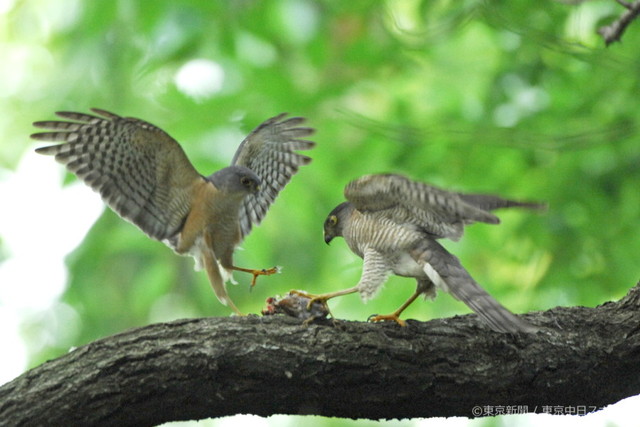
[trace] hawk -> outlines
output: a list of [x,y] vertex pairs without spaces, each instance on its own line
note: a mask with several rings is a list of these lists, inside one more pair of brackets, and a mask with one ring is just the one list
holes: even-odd
[[56,112],[64,121],[37,121],[33,126],[50,130],[30,135],[34,140],[62,142],[36,149],[39,154],[52,155],[85,183],[100,194],[105,203],[121,217],[134,224],[150,237],[163,242],[179,254],[194,256],[197,270],[204,267],[217,298],[236,313],[241,314],[227,294],[225,283],[231,279],[234,270],[252,273],[254,285],[258,275],[273,275],[278,269],[250,269],[234,266],[233,251],[256,224],[260,223],[276,197],[302,165],[308,164],[312,159],[296,151],[313,149],[315,143],[304,138],[314,133],[313,128],[299,126],[306,120],[300,117],[286,118],[284,113],[264,121],[242,141],[230,165],[208,176],[201,175],[190,162],[178,142],[158,127],[137,118],[122,117],[102,109],[91,109],[95,115],[75,112]]
[[406,323],[398,317],[419,295],[434,298],[437,289],[448,292],[471,308],[495,331],[509,333],[521,331],[534,332],[536,328],[513,314],[482,289],[464,268],[456,257],[448,252],[437,240],[445,237],[456,241],[462,236],[465,226],[474,222],[498,224],[499,220],[491,211],[499,208],[518,207],[536,209],[544,208],[542,204],[509,200],[490,195],[449,192],[396,174],[376,174],[361,177],[351,182],[345,187],[344,193],[346,200],[330,212],[324,224],[324,240],[328,245],[335,237],[342,236],[350,249],[364,260],[362,275],[355,287],[336,292],[313,296],[313,302],[327,300],[336,296],[358,292],[364,301],[373,298],[391,274],[415,278],[417,282],[417,290],[398,310],[389,315],[371,316],[373,321],[392,320],[402,325]]

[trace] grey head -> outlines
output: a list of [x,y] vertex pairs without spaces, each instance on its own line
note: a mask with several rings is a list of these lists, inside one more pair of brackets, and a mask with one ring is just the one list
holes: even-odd
[[343,236],[343,231],[344,225],[355,208],[350,202],[343,202],[334,208],[328,215],[324,223],[324,237],[325,243],[329,244],[335,237]]
[[243,195],[253,194],[257,193],[260,189],[261,180],[253,171],[246,167],[242,166],[234,165],[222,169],[212,174],[208,177],[206,179],[214,184],[217,189],[225,193]]

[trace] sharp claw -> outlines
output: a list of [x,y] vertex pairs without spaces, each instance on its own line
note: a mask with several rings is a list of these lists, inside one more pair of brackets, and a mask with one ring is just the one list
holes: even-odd
[[369,316],[367,320],[372,322],[389,321],[395,321],[398,325],[402,327],[406,327],[406,322],[398,317],[398,315],[394,313],[395,314],[383,315],[376,315],[376,314]]
[[329,311],[328,303],[327,302],[327,298],[319,296],[314,297],[312,295],[311,298],[308,303],[307,305],[308,309],[311,309],[312,305],[316,302],[320,304]]
[[276,266],[275,267],[267,269],[253,270],[254,271],[248,270],[253,276],[250,286],[250,292],[256,285],[258,276],[265,275],[272,275],[278,273],[280,273],[281,269],[280,267]]
[[313,304],[313,303],[317,302],[321,304],[328,309],[327,299],[321,296],[310,294],[304,291],[294,290],[290,290],[290,294],[298,296],[309,300],[307,304],[307,310],[310,310]]
[[270,275],[278,273],[281,271],[281,268],[277,266],[273,267],[274,268],[255,270],[257,269],[250,269],[233,266],[232,265],[231,269],[238,271],[246,272],[252,274],[253,276],[250,286],[250,291],[256,285],[257,277],[261,275]]

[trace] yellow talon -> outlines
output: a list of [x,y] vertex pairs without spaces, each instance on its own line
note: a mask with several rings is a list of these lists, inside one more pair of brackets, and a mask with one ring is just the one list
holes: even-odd
[[368,321],[374,322],[387,321],[394,321],[399,325],[402,327],[406,327],[406,322],[398,317],[397,313],[391,313],[393,314],[385,315],[373,315],[368,318]]

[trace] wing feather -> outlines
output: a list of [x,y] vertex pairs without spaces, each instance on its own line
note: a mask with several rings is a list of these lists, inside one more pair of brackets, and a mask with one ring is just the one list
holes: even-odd
[[360,211],[378,212],[398,223],[408,223],[413,224],[437,238],[446,237],[456,240],[462,236],[465,223],[476,221],[491,223],[498,223],[499,219],[491,213],[475,207],[465,202],[456,194],[419,182],[411,180],[403,176],[394,174],[376,174],[361,177],[349,183],[345,188],[345,197]]
[[124,118],[104,110],[91,109],[96,115],[67,111],[55,113],[60,117],[72,121],[36,121],[33,126],[50,130],[30,135],[34,140],[62,142],[36,149],[39,154],[51,155],[101,195],[106,204],[122,217],[136,225],[151,237],[160,240],[170,238],[179,231],[190,209],[191,199],[190,190],[195,181],[202,179],[189,161],[179,144],[165,132],[150,123],[134,118]]
[[462,236],[465,225],[475,222],[498,224],[500,219],[489,211],[499,208],[514,207],[541,208],[541,204],[508,200],[496,196],[476,194],[464,194],[451,192],[395,174],[375,174],[364,176],[350,182],[345,188],[344,195],[359,211],[376,212],[396,222],[413,224],[436,238],[449,238],[456,241]]
[[295,152],[313,149],[315,143],[304,138],[314,133],[314,129],[307,127],[299,127],[306,120],[301,117],[294,117],[286,119],[286,112],[267,120],[258,126],[240,145],[232,161],[232,165],[239,165],[247,167],[259,176],[262,182],[260,191],[245,198],[240,211],[240,222],[242,239],[250,232],[253,226],[261,222],[269,208],[280,192],[298,171],[300,166],[308,164],[311,160],[308,156]]

